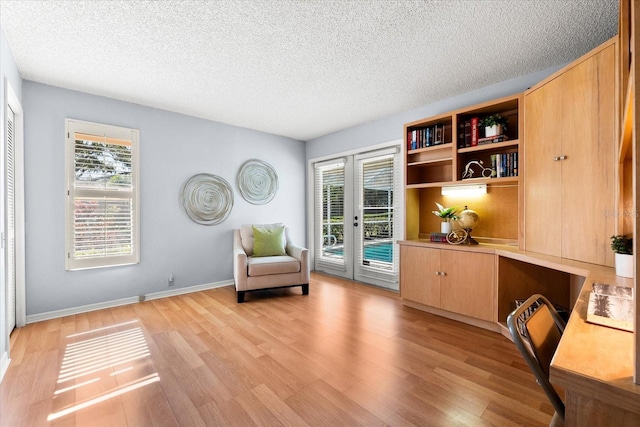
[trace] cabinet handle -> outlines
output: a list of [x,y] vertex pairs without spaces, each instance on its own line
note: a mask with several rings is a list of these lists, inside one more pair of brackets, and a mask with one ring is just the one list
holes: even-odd
[[556,156],[552,159],[555,161],[559,161],[560,159],[560,157],[558,156]]
[[561,155],[559,159],[561,160],[565,160],[567,157],[565,155]]
[[436,275],[440,275],[440,272],[438,271],[435,272]]
[[446,276],[446,272],[441,272],[441,276]]

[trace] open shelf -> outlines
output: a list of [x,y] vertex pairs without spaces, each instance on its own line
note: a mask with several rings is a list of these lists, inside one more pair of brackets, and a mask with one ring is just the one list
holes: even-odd
[[[438,230],[438,219],[432,213],[436,202],[462,207],[468,205],[484,218],[477,231],[480,237],[517,240],[519,235],[519,210],[520,178],[510,174],[517,174],[522,137],[519,133],[522,122],[521,112],[523,93],[509,96],[415,121],[405,124],[405,187],[407,204],[406,219],[411,236]],[[507,140],[464,147],[459,146],[481,140],[486,133],[484,128],[480,129],[479,124],[483,118],[498,114],[508,119],[507,127],[499,134]],[[441,186],[487,184],[489,189],[486,195],[476,198],[472,197],[457,200],[451,196],[441,196]],[[443,127],[444,144],[426,145],[427,129],[434,129],[436,125]],[[488,173],[487,168],[495,171],[498,165],[503,165],[501,178],[481,176]],[[462,179],[467,164],[475,178]],[[503,214],[505,205],[509,207],[507,218]]]

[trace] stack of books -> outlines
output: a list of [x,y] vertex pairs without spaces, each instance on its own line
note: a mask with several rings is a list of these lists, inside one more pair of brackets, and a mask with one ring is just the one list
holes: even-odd
[[447,233],[432,232],[431,234],[430,232],[430,241],[433,242],[443,243],[447,243]]
[[508,140],[508,138],[506,135],[502,134],[503,135],[495,135],[495,136],[479,138],[478,141],[478,145],[490,144],[493,143],[502,142]]

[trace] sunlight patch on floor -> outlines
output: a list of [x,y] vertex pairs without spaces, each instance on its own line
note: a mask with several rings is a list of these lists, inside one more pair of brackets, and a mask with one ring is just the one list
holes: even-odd
[[[47,418],[48,422],[57,419],[159,381],[160,377],[153,367],[150,351],[143,331],[137,319],[126,322],[66,336],[69,341],[66,346],[57,381],[58,387],[54,392],[54,410]],[[56,401],[60,402],[62,408],[56,409]]]

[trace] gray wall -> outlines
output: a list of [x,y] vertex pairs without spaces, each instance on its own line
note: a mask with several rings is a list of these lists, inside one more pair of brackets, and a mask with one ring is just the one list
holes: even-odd
[[[305,245],[305,188],[304,183],[305,147],[303,142],[111,99],[45,85],[29,81],[23,81],[23,105],[25,113],[26,261],[26,282],[27,316],[35,314],[190,286],[232,280],[232,230],[244,223],[269,222],[283,222],[291,226],[293,240]],[[64,172],[64,133],[65,117],[139,129],[141,153],[141,262],[137,265],[68,272],[64,269],[65,195]],[[178,202],[179,190],[184,181],[196,173],[209,173],[219,175],[228,181],[234,189],[235,202],[230,216],[223,223],[213,226],[205,226],[194,223],[181,212]],[[243,162],[252,158],[262,159],[274,167],[279,177],[279,190],[275,198],[267,205],[252,205],[245,201],[237,191],[236,174]],[[175,277],[175,286],[169,289],[167,278],[171,272]]]
[[[4,230],[5,219],[4,214],[5,209],[4,204],[5,197],[4,190],[4,158],[6,114],[5,109],[6,105],[5,80],[10,83],[19,101],[22,103],[22,82],[11,51],[2,28],[0,28],[0,118],[2,133],[0,139],[2,141],[0,149],[0,162],[2,165],[2,177],[0,177],[0,229]],[[0,346],[0,359],[9,349],[9,331],[7,330],[6,315],[6,299],[5,260],[5,253],[4,249],[0,249]]]
[[308,141],[306,156],[307,160],[325,157],[403,138],[403,127],[405,123],[428,117],[433,116],[523,91],[542,80],[560,68],[560,66],[540,71],[486,87],[467,93],[455,96],[404,112],[386,117],[327,135]]

